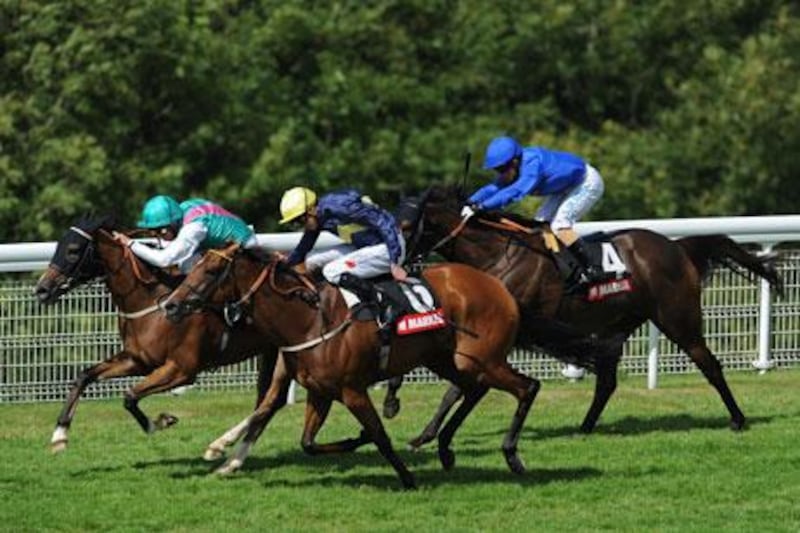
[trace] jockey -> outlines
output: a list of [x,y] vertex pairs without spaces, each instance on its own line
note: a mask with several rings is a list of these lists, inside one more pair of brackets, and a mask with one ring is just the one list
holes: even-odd
[[192,198],[179,204],[174,198],[164,195],[151,197],[144,205],[138,225],[139,228],[154,230],[159,236],[169,242],[163,248],[157,249],[131,239],[126,235],[115,232],[114,237],[118,242],[129,247],[140,258],[155,266],[163,268],[176,265],[186,274],[199,258],[201,252],[206,249],[220,247],[230,242],[236,242],[246,248],[253,248],[258,246],[256,237],[252,229],[238,217],[216,204],[202,198]]
[[597,170],[577,156],[570,153],[555,151],[536,146],[523,147],[513,138],[505,136],[493,139],[487,147],[483,168],[496,172],[495,180],[476,191],[468,200],[468,204],[462,210],[462,217],[470,218],[477,210],[488,210],[501,209],[529,195],[544,196],[544,201],[534,219],[549,222],[552,230],[582,265],[582,282],[588,283],[599,280],[603,275],[602,268],[592,262],[585,243],[572,228],[575,222],[589,210],[602,196],[604,189],[603,179]]
[[[402,281],[408,276],[401,265],[405,254],[405,243],[393,216],[354,189],[345,189],[324,195],[318,199],[313,191],[304,187],[295,187],[285,192],[280,202],[281,224],[297,221],[302,222],[304,229],[303,237],[286,261],[291,267],[304,261],[309,271],[320,269],[327,282],[343,287],[362,297],[365,288],[364,279],[390,273],[395,280]],[[342,238],[344,243],[328,250],[308,255],[323,229]]]
[[[286,261],[291,267],[304,261],[308,271],[321,269],[325,280],[357,295],[362,301],[380,303],[374,285],[365,279],[388,273],[397,281],[404,281],[408,275],[401,265],[405,255],[405,242],[393,216],[354,189],[345,189],[327,194],[318,199],[313,191],[304,187],[295,187],[285,192],[280,202],[281,224],[298,221],[303,223],[304,231],[302,238]],[[393,305],[381,309],[379,334],[383,352],[390,345],[391,329],[396,313]],[[345,242],[328,250],[307,255],[323,230],[336,234]]]

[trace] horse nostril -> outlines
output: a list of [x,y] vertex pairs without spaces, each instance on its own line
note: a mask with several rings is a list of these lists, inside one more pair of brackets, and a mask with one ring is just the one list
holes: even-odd
[[179,304],[172,302],[167,302],[163,306],[167,319],[172,322],[176,323],[180,321],[182,317],[182,312],[181,307]]
[[34,295],[39,299],[37,300],[43,301],[47,299],[51,291],[46,287],[42,285],[37,285],[33,291]]

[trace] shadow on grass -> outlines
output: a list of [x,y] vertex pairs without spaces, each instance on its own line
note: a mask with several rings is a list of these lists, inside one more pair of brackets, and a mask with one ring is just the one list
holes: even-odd
[[[233,482],[242,481],[263,483],[267,487],[345,486],[358,487],[366,485],[382,488],[402,490],[395,472],[385,459],[374,449],[367,448],[353,453],[310,457],[299,450],[285,451],[272,456],[252,456],[247,459],[241,471],[220,480]],[[435,486],[451,484],[500,483],[537,486],[557,481],[576,481],[603,475],[599,469],[586,467],[545,469],[541,468],[532,468],[522,475],[515,475],[505,468],[466,466],[459,466],[459,462],[472,462],[476,458],[488,455],[496,455],[498,463],[503,463],[502,454],[499,449],[479,449],[469,448],[460,450],[456,448],[456,467],[448,473],[442,469],[435,449],[415,452],[401,451],[400,455],[421,486]],[[213,472],[223,461],[207,462],[198,457],[136,462],[132,467],[136,469],[170,469],[168,476],[174,479],[213,477]],[[299,467],[304,470],[299,480],[296,472]],[[102,472],[104,469],[90,469],[86,472]],[[375,469],[375,473],[364,473],[364,469]],[[270,478],[265,481],[264,474]]]
[[[419,487],[430,487],[489,484],[498,484],[536,487],[555,482],[575,481],[576,482],[604,475],[600,470],[593,468],[573,468],[529,469],[525,474],[517,475],[505,469],[456,466],[453,471],[412,469]],[[329,471],[309,472],[300,479],[271,479],[263,483],[264,488],[302,488],[319,486],[336,488],[341,487],[361,488],[365,486],[395,491],[404,492],[399,479],[389,465],[385,464],[386,471],[378,473],[362,473],[351,475],[341,475],[333,474]]]
[[[729,430],[729,419],[722,417],[700,417],[684,414],[677,414],[643,418],[629,416],[607,424],[600,421],[592,433],[600,435],[635,436],[658,432],[681,432],[704,429],[722,429]],[[578,425],[568,425],[548,428],[526,428],[521,438],[530,438],[539,439],[584,436],[579,430]],[[745,429],[758,425],[771,423],[777,416],[748,417]],[[471,432],[469,436],[480,438],[495,436],[501,438],[508,431],[499,427],[496,431]]]

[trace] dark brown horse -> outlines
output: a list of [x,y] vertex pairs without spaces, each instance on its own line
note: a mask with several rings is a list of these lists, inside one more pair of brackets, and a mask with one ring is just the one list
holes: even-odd
[[[408,254],[436,251],[447,259],[471,265],[491,274],[502,281],[520,305],[521,323],[517,344],[526,347],[538,347],[567,362],[594,370],[597,377],[594,397],[580,428],[583,433],[591,432],[617,384],[616,373],[625,340],[646,320],[650,320],[670,339],[689,355],[721,397],[731,416],[730,427],[735,430],[743,429],[746,421],[726,382],[720,363],[709,349],[703,336],[701,301],[702,281],[716,262],[738,270],[737,266],[764,278],[780,291],[781,281],[769,257],[757,258],[723,235],[690,237],[673,241],[653,231],[634,229],[614,233],[612,240],[629,269],[634,290],[597,302],[590,302],[581,294],[568,295],[553,254],[546,246],[544,236],[550,231],[546,225],[531,226],[520,219],[504,213],[483,213],[464,224],[460,216],[459,191],[435,186],[420,198],[421,216],[411,224],[415,227]],[[543,338],[537,325],[552,319],[562,321],[575,327],[585,335],[606,342],[581,347],[573,339]],[[460,396],[458,389],[450,389],[434,419],[411,445],[416,447],[434,438],[443,417]],[[390,404],[399,384],[396,380],[386,396]]]
[[[70,228],[59,241],[49,267],[36,284],[35,293],[42,304],[52,304],[71,289],[94,279],[103,278],[119,313],[119,329],[123,344],[122,350],[105,360],[82,371],[71,387],[59,417],[51,442],[51,448],[55,453],[66,449],[69,429],[80,398],[87,386],[96,381],[127,376],[147,376],[125,393],[124,405],[147,433],[171,426],[178,420],[173,415],[162,414],[152,421],[138,408],[138,402],[146,396],[191,383],[201,371],[241,361],[258,353],[263,355],[264,374],[269,378],[276,356],[276,349],[267,345],[245,323],[230,327],[218,313],[192,316],[178,326],[167,319],[161,305],[179,281],[137,259],[128,248],[119,245],[111,237],[113,222],[107,217],[83,219]],[[218,456],[222,447],[220,439],[208,449],[208,459]],[[269,380],[259,382],[258,402],[262,398]]]
[[[350,451],[367,442],[375,442],[380,453],[393,465],[405,488],[415,487],[414,477],[394,450],[367,392],[368,385],[422,365],[459,386],[466,398],[439,435],[439,457],[445,469],[452,468],[455,458],[449,447],[454,433],[469,413],[490,388],[504,389],[517,399],[518,407],[502,446],[507,463],[513,472],[521,473],[525,469],[517,454],[517,442],[523,423],[540,387],[540,383],[517,372],[507,363],[506,356],[516,335],[518,320],[517,306],[505,288],[497,279],[465,265],[449,264],[428,269],[422,274],[440,299],[445,320],[454,326],[393,339],[387,366],[382,370],[379,361],[380,340],[374,321],[354,321],[339,291],[327,285],[318,293],[319,301],[315,306],[297,296],[311,292],[298,275],[278,262],[263,263],[246,252],[233,247],[220,252],[212,250],[198,263],[167,304],[168,313],[177,319],[203,307],[204,302],[215,293],[221,293],[243,306],[267,342],[282,347],[271,385],[262,403],[250,417],[245,438],[235,454],[217,472],[226,473],[238,469],[270,419],[285,402],[286,389],[293,377],[309,391],[301,447],[310,454]],[[342,402],[361,423],[363,429],[361,437],[325,445],[315,444],[315,438],[328,414],[333,400]]]

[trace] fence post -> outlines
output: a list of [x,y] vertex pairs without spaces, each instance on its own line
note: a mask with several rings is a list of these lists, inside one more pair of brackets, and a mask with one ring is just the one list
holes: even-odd
[[[771,288],[769,282],[763,278],[760,279],[759,312],[758,349],[758,359],[752,362],[753,366],[758,369],[760,374],[764,374],[775,365],[770,358],[771,328]],[[773,248],[773,244],[769,244],[764,246],[762,254],[768,254],[772,252]]]
[[660,332],[653,322],[650,320],[649,325],[648,365],[648,389],[654,389],[657,387],[658,371],[658,354]]

